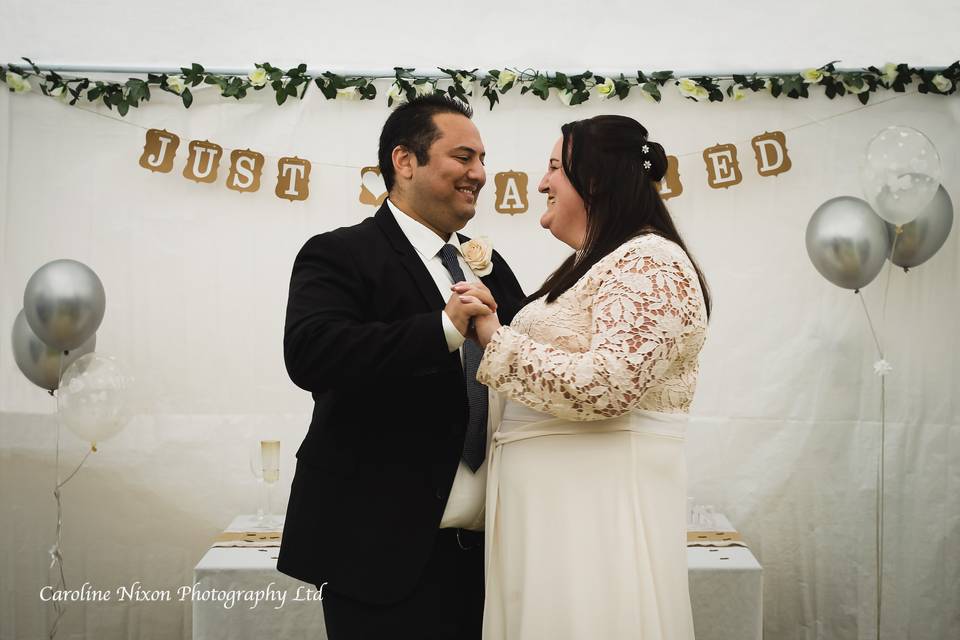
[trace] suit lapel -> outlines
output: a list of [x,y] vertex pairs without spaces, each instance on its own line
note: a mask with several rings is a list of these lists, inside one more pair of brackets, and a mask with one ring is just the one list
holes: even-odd
[[394,218],[385,200],[375,215],[375,222],[387,238],[393,248],[397,252],[400,263],[408,273],[430,309],[442,309],[446,302],[441,296],[434,281],[416,251],[403,232]]

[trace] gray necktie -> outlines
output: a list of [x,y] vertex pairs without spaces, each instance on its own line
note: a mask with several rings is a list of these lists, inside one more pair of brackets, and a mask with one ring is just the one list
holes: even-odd
[[[463,363],[469,410],[469,414],[462,456],[465,463],[475,472],[485,459],[488,403],[487,388],[476,380],[476,374],[484,350],[473,341],[467,340],[463,345]],[[458,251],[452,244],[444,244],[438,254],[444,266],[452,277],[455,283],[467,280],[457,260]]]

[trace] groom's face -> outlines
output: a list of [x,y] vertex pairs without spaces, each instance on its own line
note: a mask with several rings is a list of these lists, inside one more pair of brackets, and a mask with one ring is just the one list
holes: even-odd
[[470,119],[458,114],[442,113],[432,116],[440,135],[429,147],[429,161],[422,165],[412,156],[411,178],[407,186],[410,202],[417,215],[434,230],[447,236],[463,228],[475,214],[477,197],[486,180],[484,164],[485,152],[478,130]]

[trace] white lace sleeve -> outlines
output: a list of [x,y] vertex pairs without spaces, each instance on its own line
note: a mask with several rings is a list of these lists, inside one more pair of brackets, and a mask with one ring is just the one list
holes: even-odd
[[593,298],[590,348],[583,353],[573,353],[534,341],[530,337],[508,327],[497,330],[487,347],[477,375],[478,380],[510,398],[536,410],[566,419],[585,421],[619,416],[635,408],[650,385],[658,381],[680,355],[679,339],[687,333],[700,330],[702,322],[702,300],[695,272],[669,255],[652,255],[641,246],[634,245],[616,261],[615,266],[605,274]]

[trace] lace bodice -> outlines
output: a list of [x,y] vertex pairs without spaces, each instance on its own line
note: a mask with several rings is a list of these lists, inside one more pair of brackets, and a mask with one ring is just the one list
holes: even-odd
[[522,308],[510,326],[499,329],[488,344],[476,377],[479,381],[530,408],[566,419],[585,421],[620,416],[633,409],[687,413],[693,397],[698,369],[698,356],[706,335],[706,310],[697,274],[684,251],[676,244],[652,233],[631,239],[596,263],[577,283],[549,305],[543,297]]

